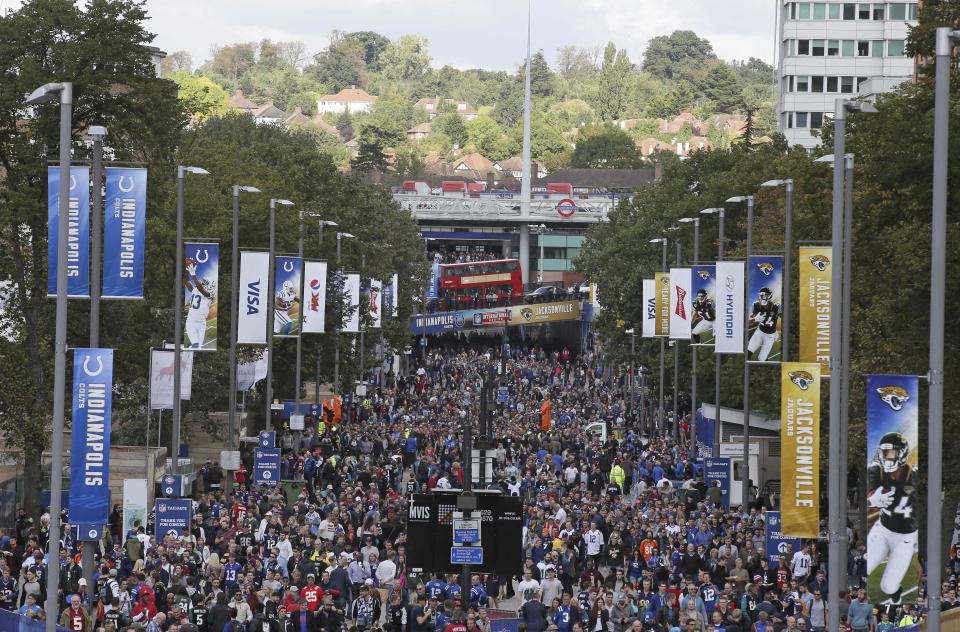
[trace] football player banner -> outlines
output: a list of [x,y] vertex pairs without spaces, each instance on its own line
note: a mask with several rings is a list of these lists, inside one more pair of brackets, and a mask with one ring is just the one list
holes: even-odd
[[[70,174],[66,255],[67,263],[68,298],[89,298],[89,187],[89,169],[85,167],[71,167]],[[48,170],[48,228],[47,295],[55,298],[57,291],[59,199],[60,168],[52,165]]]
[[105,201],[103,232],[103,270],[102,297],[118,299],[143,299],[143,293],[146,208],[147,170],[142,168],[127,168],[107,167],[106,172]]
[[744,263],[739,261],[724,261],[716,263],[716,284],[717,303],[719,307],[718,324],[715,334],[715,353],[732,354],[742,354],[744,350]]
[[325,333],[325,320],[327,277],[327,263],[323,261],[304,261],[304,303],[302,329],[303,333]]
[[269,253],[254,251],[240,251],[239,303],[237,315],[237,342],[241,344],[267,344],[267,314],[268,310],[267,285],[269,281]]
[[642,282],[642,296],[643,308],[642,337],[647,338],[651,338],[656,336],[656,325],[657,317],[656,304],[655,279],[644,279]]
[[185,322],[183,348],[204,351],[215,351],[217,344],[218,280],[219,268],[219,244],[187,242],[185,248],[184,273],[182,277],[185,309]]
[[782,524],[781,511],[765,511],[765,549],[770,568],[777,568],[781,562],[788,566],[791,560],[788,555],[801,550],[801,540],[797,538],[784,537],[782,530]]
[[820,459],[819,454],[820,426],[820,380],[819,365],[815,363],[786,362],[781,365],[781,493],[782,533],[787,536],[803,538],[816,538],[819,534]]
[[691,286],[692,306],[691,337],[693,346],[713,346],[714,340],[714,329],[716,322],[715,284],[716,270],[715,265],[696,265],[691,268],[692,279]]
[[691,332],[692,308],[691,299],[691,268],[671,268],[669,277],[672,287],[670,293],[670,317],[669,332],[670,338],[686,340],[690,338]]
[[346,315],[344,321],[343,332],[358,333],[360,324],[360,315],[359,311],[360,299],[360,275],[355,273],[348,273],[343,275],[343,294],[342,299]]
[[382,300],[383,296],[382,289],[382,285],[379,280],[369,279],[369,291],[368,295],[369,301],[368,311],[372,328],[381,328],[382,314]]
[[748,360],[755,363],[772,363],[779,362],[781,358],[781,316],[782,256],[750,256],[748,263],[748,284],[747,303],[749,307],[748,338],[747,346]]
[[[150,360],[150,404],[151,410],[173,410],[174,355],[173,350],[152,349]],[[181,400],[190,400],[192,391],[192,376],[193,356],[192,352],[182,352],[180,356],[181,366]]]
[[668,336],[670,332],[670,298],[671,290],[670,277],[669,273],[655,273],[655,305],[656,311],[655,332],[655,336]]
[[69,517],[71,524],[86,525],[102,525],[106,523],[110,511],[109,502],[109,465],[113,378],[113,349],[74,349],[73,386],[72,402],[71,473]]
[[820,247],[800,246],[799,251],[799,358],[801,362],[820,362],[822,376],[829,376],[830,350],[831,299],[832,295],[830,261],[832,254],[830,247]]
[[916,599],[919,578],[917,558],[919,505],[917,501],[918,431],[918,377],[909,375],[866,375],[867,417],[867,474],[868,526],[867,549],[868,598],[875,604],[892,597],[896,602]]
[[276,256],[275,261],[274,288],[274,311],[273,334],[277,337],[297,337],[300,333],[300,319],[301,319],[303,263],[301,258],[293,256]]

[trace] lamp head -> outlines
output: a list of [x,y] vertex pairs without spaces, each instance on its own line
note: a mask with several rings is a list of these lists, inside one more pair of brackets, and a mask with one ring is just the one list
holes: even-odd
[[624,333],[628,335],[634,335],[635,333],[635,329],[633,328],[627,329]]
[[40,86],[31,93],[26,100],[26,104],[31,105],[38,105],[50,102],[58,98],[64,87],[64,83],[52,82]]
[[782,179],[772,179],[774,180],[769,180],[765,182],[760,185],[762,187],[774,187],[781,186],[787,183],[789,181]]
[[696,224],[700,221],[698,217],[686,217],[678,219],[678,222],[683,223],[692,223]]
[[203,168],[194,166],[185,166],[183,168],[184,172],[193,174],[198,175],[209,175],[209,171]]
[[103,126],[96,125],[90,127],[87,131],[87,135],[96,139],[101,139],[107,135],[107,128]]
[[322,226],[338,226],[338,224],[334,221],[321,219],[318,223]]
[[337,237],[338,239],[345,238],[355,238],[355,235],[352,234],[348,232],[339,232],[337,233]]
[[655,238],[650,240],[649,239],[649,243],[656,244],[665,243],[667,242],[666,238]]
[[295,204],[293,202],[287,199],[273,199],[270,202],[277,205],[292,206]]
[[735,196],[730,198],[725,201],[728,203],[739,203],[751,200],[753,196]]
[[725,210],[721,207],[714,207],[710,208],[707,208],[700,211],[701,214],[709,215],[723,212]]
[[877,113],[878,111],[875,105],[868,101],[847,101],[845,106],[847,110],[851,112],[872,113]]
[[239,191],[250,193],[261,193],[261,190],[254,186],[244,185],[239,185],[238,188]]

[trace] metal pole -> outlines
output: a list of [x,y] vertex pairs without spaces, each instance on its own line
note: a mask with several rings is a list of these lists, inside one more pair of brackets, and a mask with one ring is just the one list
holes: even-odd
[[175,474],[179,473],[179,448],[181,405],[181,357],[183,318],[182,314],[184,298],[183,273],[184,262],[183,251],[184,195],[186,168],[178,165],[176,184],[176,246],[174,284],[174,337],[173,341],[174,351],[173,374],[174,381],[173,388],[173,413],[171,437],[171,472]]
[[[660,337],[660,359],[659,400],[658,405],[660,429],[661,434],[665,433],[664,415],[665,417],[664,400],[665,364],[665,338]],[[667,264],[667,238],[662,238],[662,246],[661,271],[665,271]]]
[[[339,396],[340,390],[340,379],[339,375],[340,363],[339,337],[340,329],[342,325],[342,319],[338,318],[335,329],[335,364],[334,387],[334,394]],[[342,270],[340,266],[341,260],[341,234],[339,231],[336,236],[336,257],[339,276],[342,284],[343,281]],[[342,285],[338,298],[342,307],[343,302]]]
[[47,580],[47,593],[46,610],[48,614],[46,625],[47,632],[55,632],[56,623],[59,618],[59,597],[58,593],[61,497],[63,468],[63,445],[67,340],[68,283],[67,278],[67,249],[69,208],[72,113],[72,83],[66,82],[60,84],[59,172],[57,286],[55,321],[55,371],[53,401],[52,457],[50,483],[51,494],[48,560],[50,564]]
[[275,250],[275,227],[276,199],[271,199],[269,207],[269,238],[267,316],[267,373],[265,383],[265,428],[269,432],[272,426],[272,411],[273,389],[272,381],[273,373],[273,344],[274,322]]
[[[842,325],[841,286],[843,282],[843,266],[835,264],[842,261],[843,223],[844,171],[846,99],[837,99],[835,103],[835,124],[832,202],[832,251],[831,284],[833,291],[831,296],[830,367],[831,371],[829,405],[828,505],[828,555],[833,564],[842,564],[840,536],[842,525],[840,490],[839,480],[841,455],[840,435],[842,358],[841,353],[841,329]],[[830,572],[828,579],[828,629],[839,629],[841,577],[839,572]]]
[[[365,329],[361,323],[359,335],[360,340],[359,375],[360,381],[365,381],[364,373],[365,369],[364,354],[365,356]],[[362,279],[362,275],[365,265],[365,254],[361,254],[361,266],[360,270]],[[368,304],[366,309],[369,311],[369,296],[368,299]]]
[[[847,517],[849,510],[847,495],[849,408],[850,325],[852,264],[851,262],[852,252],[853,190],[854,181],[853,177],[854,159],[853,154],[845,154],[844,227],[843,278],[841,317],[842,326],[841,339],[841,357],[842,375],[838,376],[841,387],[841,412],[839,437],[840,443],[839,484],[839,497],[841,505],[842,525],[840,544],[842,561],[847,559],[849,544],[846,534]],[[840,564],[837,569],[840,575],[840,590],[847,590],[847,564]]]
[[538,272],[538,283],[543,283],[544,279],[544,266],[543,262],[544,256],[544,235],[546,231],[546,227],[542,224],[538,233],[539,249]]
[[[316,356],[315,379],[314,397],[316,405],[320,403],[320,385],[321,363],[321,347],[319,337],[316,343]],[[323,239],[324,221],[320,220],[319,225],[318,248],[319,252],[322,253],[323,245]]]
[[532,114],[531,93],[531,28],[532,0],[528,0],[527,51],[525,70],[522,140],[522,172],[520,210],[521,219],[519,239],[519,254],[521,265],[522,284],[526,287],[529,282],[529,255],[530,229],[526,221],[530,215],[532,184],[531,151],[531,118]]
[[[236,361],[236,343],[238,331],[239,305],[238,301],[239,285],[239,222],[240,196],[240,185],[234,185],[232,189],[232,235],[231,258],[231,310],[232,314],[230,332],[228,369],[229,373],[227,450],[236,450],[235,438],[237,434],[236,417],[237,372]],[[232,492],[234,476],[232,470],[226,470],[225,491],[228,496]]]
[[[301,373],[302,351],[302,315],[303,313],[302,308],[298,310],[298,320],[296,344],[295,388],[295,414],[301,415],[300,405],[301,401]],[[303,212],[299,209],[298,248],[298,256],[301,260],[301,269],[302,271],[303,245]]]
[[782,292],[781,297],[782,313],[781,317],[782,329],[782,362],[788,362],[791,342],[790,334],[791,316],[790,300],[792,293],[791,279],[792,269],[792,250],[793,238],[792,231],[793,199],[793,180],[788,178],[785,182],[785,241]]
[[[675,444],[679,442],[679,344],[679,340],[673,340],[674,351],[673,402],[673,430],[672,428],[673,439]],[[681,263],[681,245],[679,240],[675,240],[676,254],[676,263],[679,267]]]
[[[712,454],[715,458],[719,456],[719,448],[722,436],[721,407],[721,391],[720,387],[721,365],[721,356],[716,350],[716,332],[715,334],[714,361],[715,377],[715,419],[714,438]],[[720,207],[719,214],[718,261],[722,261],[724,252],[724,228],[725,210]],[[719,278],[716,282],[719,284]]]
[[960,33],[946,28],[938,28],[936,44],[936,82],[934,126],[931,266],[931,305],[930,314],[928,467],[927,517],[928,631],[940,632],[942,553],[941,515],[942,501],[943,413],[944,320],[947,178],[949,123],[949,99],[951,50]]
[[630,377],[629,381],[630,387],[630,409],[633,414],[636,415],[635,404],[635,342],[636,336],[635,331],[631,334],[631,346],[630,369]]
[[[689,458],[694,461],[696,457],[696,431],[697,389],[697,347],[691,344],[691,415],[689,427]],[[694,220],[694,230],[693,261],[695,264],[699,262],[699,240],[700,220],[697,216]]]
[[[750,307],[745,308],[744,351],[743,417],[743,468],[741,501],[744,507],[748,505],[751,486],[749,454],[750,434],[750,370],[749,355],[746,346],[749,336],[749,329]],[[747,196],[747,240],[746,247],[747,265],[749,265],[749,258],[752,252],[752,237],[754,202],[753,196]]]

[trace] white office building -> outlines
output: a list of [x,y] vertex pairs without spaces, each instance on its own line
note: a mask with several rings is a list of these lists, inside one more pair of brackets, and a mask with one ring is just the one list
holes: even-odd
[[916,24],[918,9],[916,0],[905,2],[847,2],[834,0],[821,2],[798,2],[782,1],[779,38],[779,65],[778,128],[791,144],[814,147],[820,144],[819,131],[826,117],[831,117],[838,97],[854,98],[887,92],[913,77],[915,61],[904,53],[909,26]]

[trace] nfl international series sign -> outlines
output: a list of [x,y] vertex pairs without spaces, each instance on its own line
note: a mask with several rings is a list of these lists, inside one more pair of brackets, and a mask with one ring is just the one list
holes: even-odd
[[714,329],[716,322],[716,296],[715,291],[716,269],[714,265],[697,265],[692,267],[691,272],[692,284],[691,282],[692,309],[691,334],[692,344],[699,346],[714,346]]
[[800,550],[801,542],[799,538],[792,538],[783,536],[781,512],[777,511],[765,511],[765,550],[771,568],[777,568],[781,562],[789,566],[793,553]]
[[727,457],[704,458],[704,480],[708,487],[719,487],[721,490],[721,503],[726,511],[730,509],[730,481],[731,459]]
[[750,256],[748,263],[748,304],[750,311],[747,349],[749,361],[758,363],[769,362],[780,362],[782,345],[780,336],[781,324],[782,256]]
[[344,321],[343,332],[358,333],[360,326],[360,314],[359,310],[360,300],[360,275],[355,273],[348,273],[344,275],[343,292],[342,300],[346,314]]
[[374,279],[370,279],[369,284],[369,290],[368,297],[369,301],[368,310],[370,322],[372,328],[381,328],[382,316],[382,285],[380,281]]
[[[81,349],[74,349],[73,392],[72,401],[71,476],[69,517],[71,524],[97,526],[106,524],[109,512],[109,464],[113,378],[113,349]],[[81,529],[81,540],[86,539],[85,529]]]
[[155,533],[157,538],[161,539],[169,535],[176,537],[181,536],[185,530],[189,530],[192,524],[192,499],[170,499],[166,498],[155,500]]
[[304,261],[304,303],[302,329],[303,333],[324,333],[325,327],[326,294],[327,286],[327,263],[323,261]]
[[301,321],[303,263],[301,258],[293,256],[276,256],[275,261],[274,288],[274,313],[273,334],[277,337],[297,337],[300,333],[300,319]]
[[922,509],[918,503],[918,406],[919,400],[918,377],[908,375],[867,375],[866,391],[867,403],[867,485],[868,519],[867,551],[868,597],[874,604],[890,598],[912,603],[917,596],[920,569],[917,560],[919,513]]
[[642,325],[642,337],[649,338],[656,336],[656,323],[657,319],[655,281],[654,279],[643,279],[642,284],[643,320]]
[[716,263],[716,289],[718,310],[715,345],[715,353],[732,354],[742,354],[744,349],[744,263],[739,261],[724,261]]
[[793,537],[816,538],[819,534],[819,495],[820,466],[819,449],[820,425],[820,379],[819,364],[786,362],[781,365],[781,488],[782,534]]
[[186,242],[185,247],[185,254],[183,284],[185,311],[184,348],[202,351],[216,351],[217,342],[218,286],[219,262],[219,244]]
[[107,167],[106,172],[105,201],[103,232],[103,271],[102,298],[143,299],[144,256],[146,213],[147,170],[142,168],[127,168]]
[[240,251],[239,303],[238,308],[237,342],[241,344],[267,344],[267,320],[269,293],[267,287],[269,280],[269,253],[254,251]]
[[691,292],[691,268],[672,268],[669,276],[672,287],[670,293],[670,317],[669,334],[671,339],[689,339],[691,334],[692,307]]
[[821,366],[821,375],[829,377],[830,343],[831,298],[832,294],[831,281],[830,259],[832,252],[830,247],[820,247],[800,246],[799,251],[799,357],[801,362],[818,362]]
[[[88,167],[71,167],[68,208],[67,245],[66,249],[67,263],[68,297],[73,298],[89,298],[89,198],[90,188]],[[48,265],[47,290],[48,296],[54,297],[57,292],[58,230],[59,212],[59,194],[60,172],[59,167],[48,167]]]
[[255,485],[269,485],[274,486],[280,484],[280,472],[281,452],[281,448],[264,448],[258,447],[255,449],[254,472],[253,481]]
[[[175,353],[171,350],[151,349],[150,368],[150,406],[152,410],[173,410],[173,390]],[[181,400],[190,400],[192,391],[192,376],[193,356],[192,352],[182,352],[180,356],[181,368]]]
[[669,273],[655,273],[655,305],[656,309],[655,336],[668,336],[670,332],[670,298],[671,290],[670,277]]

